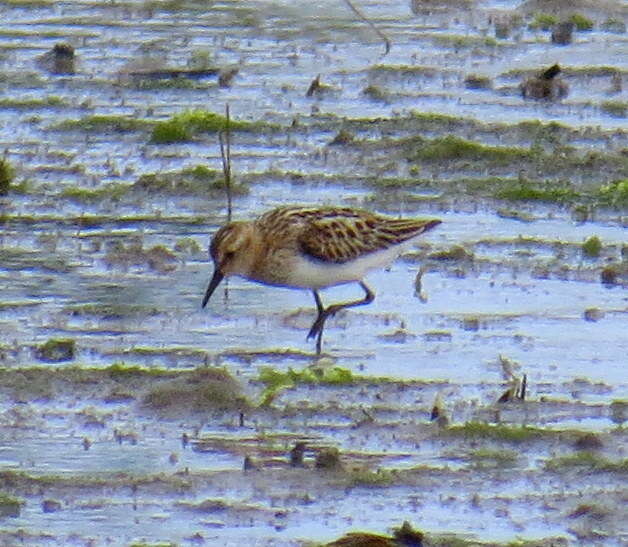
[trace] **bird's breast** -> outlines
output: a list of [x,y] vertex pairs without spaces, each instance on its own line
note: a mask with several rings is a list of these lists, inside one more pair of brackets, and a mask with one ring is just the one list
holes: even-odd
[[310,289],[318,289],[360,280],[371,270],[388,266],[398,255],[402,249],[398,245],[390,248],[366,254],[351,260],[342,263],[321,261],[298,252],[291,252],[277,253],[269,257],[252,274],[250,278],[256,281],[271,285]]

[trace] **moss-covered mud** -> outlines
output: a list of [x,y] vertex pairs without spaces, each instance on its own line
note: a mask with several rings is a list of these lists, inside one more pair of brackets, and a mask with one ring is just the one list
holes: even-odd
[[[628,271],[628,134],[626,124],[625,7],[619,2],[525,2],[518,6],[461,1],[362,1],[359,6],[391,43],[387,56],[382,38],[341,2],[196,2],[57,3],[40,0],[0,1],[0,19],[15,22],[0,33],[0,456],[0,543],[10,545],[185,545],[321,545],[352,533],[371,533],[388,543],[405,520],[424,535],[423,545],[622,545],[628,542],[625,508],[627,384],[625,369]],[[371,305],[346,311],[328,321],[321,360],[305,338],[315,315],[311,294],[231,279],[201,311],[200,300],[212,273],[207,254],[208,238],[227,217],[220,139],[226,154],[226,103],[230,108],[234,219],[247,218],[284,203],[337,204],[365,207],[397,216],[438,217],[444,222],[386,271],[372,272],[367,281],[378,296]],[[523,99],[519,84],[557,62],[570,93],[559,101]],[[45,62],[56,40],[75,48],[74,74],[58,74]],[[574,22],[571,44],[552,44],[553,23]],[[324,303],[354,299],[357,288],[348,286],[323,291]]]
[[[325,517],[329,525],[318,540],[330,540],[342,534],[347,517],[355,523],[350,528],[382,533],[405,519],[426,532],[427,545],[435,545],[446,531],[451,541],[471,541],[470,545],[508,545],[510,541],[487,541],[480,531],[472,541],[467,529],[438,515],[443,503],[451,514],[474,514],[476,519],[490,519],[504,529],[515,526],[521,541],[551,539],[569,545],[575,535],[589,541],[602,535],[618,538],[625,534],[622,495],[628,464],[624,448],[627,438],[616,405],[591,405],[530,395],[528,400],[510,403],[464,400],[461,389],[441,383],[354,376],[340,368],[328,376],[334,381],[313,381],[303,372],[289,375],[293,384],[270,403],[255,404],[264,387],[279,381],[268,367],[257,377],[235,379],[223,368],[151,369],[120,364],[104,368],[82,366],[36,367],[0,370],[0,394],[6,466],[0,473],[0,490],[4,498],[2,541],[13,541],[25,531],[36,542],[45,536],[60,544],[71,536],[54,523],[52,512],[76,523],[75,540],[126,542],[152,537],[156,519],[169,530],[169,538],[201,537],[207,540],[243,541],[250,532],[270,543],[277,532],[291,535],[295,541],[312,539],[308,523]],[[605,415],[613,425],[604,432],[594,434],[556,424],[568,416],[578,416],[582,423]],[[378,514],[377,507],[392,497],[399,507],[394,514]],[[440,418],[432,421],[432,405],[439,396]],[[333,448],[338,458],[332,468],[324,456]],[[364,517],[353,514],[355,503]],[[301,444],[300,457],[293,449]],[[106,525],[100,515],[109,515]]]

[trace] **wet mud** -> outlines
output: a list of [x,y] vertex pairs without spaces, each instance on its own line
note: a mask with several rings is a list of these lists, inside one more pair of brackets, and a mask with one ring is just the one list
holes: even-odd
[[[0,544],[13,545],[323,545],[352,533],[375,534],[393,546],[404,520],[423,535],[422,545],[622,545],[628,542],[626,483],[628,260],[628,133],[626,129],[626,7],[620,2],[361,2],[359,8],[377,27],[379,35],[342,2],[61,2],[6,0],[0,6],[0,277]],[[351,205],[395,215],[438,217],[444,222],[386,271],[373,272],[367,280],[378,296],[370,306],[342,312],[328,322],[322,359],[305,338],[315,314],[311,294],[231,279],[204,311],[199,306],[212,269],[207,256],[209,237],[227,218],[218,132],[225,129],[225,104],[229,103],[235,218],[247,218],[284,203]],[[568,92],[565,97],[536,100],[522,97],[520,85],[556,63]],[[325,303],[355,297],[360,289],[349,285],[323,292]],[[558,28],[572,35],[553,39]]]

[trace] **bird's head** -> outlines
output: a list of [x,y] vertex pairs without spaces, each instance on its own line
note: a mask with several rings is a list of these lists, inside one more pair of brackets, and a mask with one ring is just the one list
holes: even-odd
[[210,256],[214,263],[214,272],[202,302],[202,308],[206,305],[209,299],[224,277],[235,275],[247,276],[251,271],[255,257],[255,249],[252,244],[253,240],[253,225],[248,222],[231,222],[218,230],[212,239],[209,250]]

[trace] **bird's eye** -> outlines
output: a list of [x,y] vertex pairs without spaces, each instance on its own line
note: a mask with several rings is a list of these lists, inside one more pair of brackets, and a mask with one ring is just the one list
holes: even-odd
[[231,251],[230,252],[226,252],[224,256],[224,260],[222,261],[228,261],[232,260],[235,255],[235,253]]

